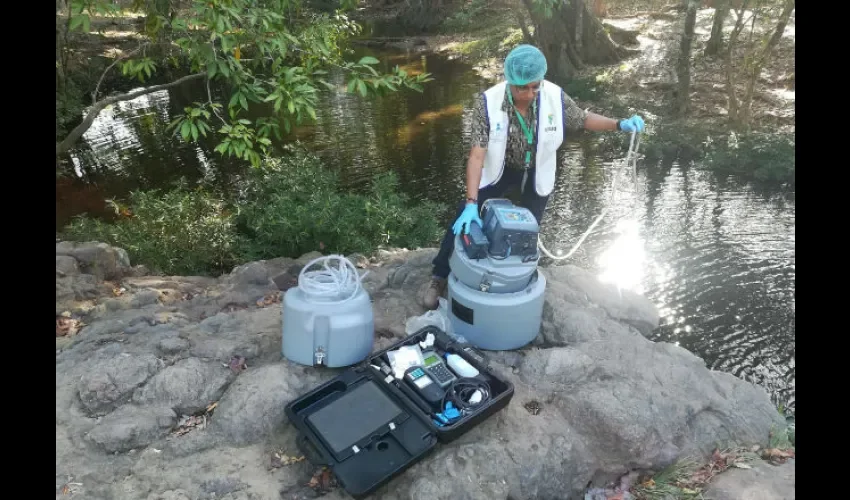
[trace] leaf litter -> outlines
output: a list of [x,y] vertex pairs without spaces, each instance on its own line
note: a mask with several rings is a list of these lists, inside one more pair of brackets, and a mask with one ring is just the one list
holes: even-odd
[[80,320],[72,317],[70,311],[66,311],[56,317],[56,337],[63,337],[68,336],[68,337],[76,335],[83,326],[86,326]]
[[276,304],[281,302],[281,296],[280,292],[275,292],[268,294],[256,302],[257,307],[266,307],[271,305]]
[[325,494],[338,485],[337,480],[328,468],[323,466],[318,471],[314,473],[307,486],[313,489],[318,494]]
[[305,460],[305,456],[290,456],[286,454],[283,450],[279,450],[272,453],[270,463],[269,470],[283,467],[291,465]]
[[207,406],[205,410],[201,413],[196,415],[185,415],[181,416],[176,427],[174,429],[171,434],[175,437],[180,437],[196,429],[205,429],[214,411],[218,404],[218,402],[213,402]]
[[236,355],[231,357],[230,361],[226,364],[222,364],[225,368],[229,368],[233,373],[240,373],[248,368],[246,360],[243,356]]

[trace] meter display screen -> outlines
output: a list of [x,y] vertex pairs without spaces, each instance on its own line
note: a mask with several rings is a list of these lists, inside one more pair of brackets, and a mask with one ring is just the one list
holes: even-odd
[[434,364],[439,363],[440,359],[439,358],[436,354],[432,354],[424,358],[424,367],[428,367]]

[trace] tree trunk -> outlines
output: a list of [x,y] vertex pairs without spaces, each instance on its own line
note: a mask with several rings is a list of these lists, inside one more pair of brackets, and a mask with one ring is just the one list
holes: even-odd
[[606,0],[593,0],[593,12],[596,17],[599,18],[607,16],[608,12],[608,8]]
[[526,19],[524,15],[521,7],[516,6],[512,8],[516,15],[518,23],[521,29],[525,43],[532,44],[536,43],[533,37],[530,33],[528,29]]
[[535,36],[538,46],[546,56],[549,69],[548,78],[560,84],[570,81],[576,73],[587,65],[606,64],[618,62],[631,51],[617,45],[609,36],[599,20],[590,10],[584,0],[562,0],[552,9],[552,15],[547,17],[536,9],[530,0],[522,0],[535,26]]
[[728,16],[730,5],[730,0],[717,0],[710,37],[703,53],[707,56],[715,55],[721,52],[723,43],[723,34],[722,30],[725,20]]
[[691,51],[697,11],[699,4],[699,0],[689,0],[685,16],[685,22],[680,44],[680,51],[678,56],[677,69],[677,73],[679,85],[673,107],[674,113],[679,116],[683,116],[688,113],[691,72],[690,70],[691,64]]
[[750,124],[752,108],[752,102],[758,77],[770,58],[774,48],[777,46],[787,25],[791,14],[795,7],[795,0],[785,0],[782,11],[771,36],[761,51],[752,58],[751,66],[747,68],[747,79],[744,94],[739,111],[738,121],[744,128],[749,128]]

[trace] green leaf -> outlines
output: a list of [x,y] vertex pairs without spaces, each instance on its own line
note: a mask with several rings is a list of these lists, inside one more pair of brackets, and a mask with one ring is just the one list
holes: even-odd
[[314,121],[317,119],[316,112],[314,108],[312,107],[307,107],[307,112]]
[[85,16],[79,15],[74,15],[76,16],[72,16],[70,22],[69,26],[69,30],[73,31],[73,30],[82,25],[83,17]]
[[191,126],[190,122],[187,120],[183,122],[183,123],[180,130],[181,135],[184,140],[184,141],[188,140],[189,135],[191,132]]
[[293,101],[290,100],[287,105],[290,114],[294,113],[295,109]]
[[191,125],[191,134],[194,141],[198,141],[199,132],[198,127],[193,122]]
[[83,26],[83,31],[87,33],[90,32],[90,17],[87,15],[85,15],[82,22]]
[[378,64],[379,60],[371,56],[366,56],[362,58],[361,58],[358,64],[363,65]]
[[366,97],[367,95],[368,90],[366,84],[362,80],[358,80],[358,89],[361,95],[361,96]]
[[241,105],[243,108],[243,109],[248,110],[248,105],[247,100],[244,94],[240,94],[239,96],[239,100]]
[[230,76],[230,69],[227,63],[225,62],[219,62],[219,70],[225,77],[229,78]]

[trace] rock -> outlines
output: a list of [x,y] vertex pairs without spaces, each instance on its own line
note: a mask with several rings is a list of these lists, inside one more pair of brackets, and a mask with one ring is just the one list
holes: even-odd
[[201,484],[201,488],[204,493],[206,498],[220,498],[226,495],[243,490],[246,485],[236,478],[229,477],[205,481]]
[[221,363],[210,361],[203,361],[197,358],[190,358],[177,362],[173,365],[162,370],[150,379],[146,384],[135,391],[133,401],[138,404],[152,404],[158,406],[171,408],[179,415],[190,415],[203,410],[210,404],[218,400],[232,380],[234,376],[231,370],[223,367]]
[[56,277],[62,277],[79,274],[79,266],[77,260],[73,257],[65,255],[56,255]]
[[642,334],[647,335],[659,325],[660,316],[654,305],[647,298],[627,290],[618,290],[616,286],[599,282],[591,273],[574,266],[569,265],[544,269],[548,283],[546,293],[547,301],[554,302],[556,311],[564,302],[580,306],[592,305],[592,308],[602,308],[610,318],[632,326],[639,330]]
[[262,262],[252,262],[235,268],[228,278],[229,282],[242,285],[268,285],[270,281],[269,271]]
[[262,438],[285,423],[284,406],[298,394],[298,387],[294,383],[289,363],[282,362],[276,364],[247,369],[231,385],[219,402],[212,425],[213,429],[222,433],[229,442],[235,444],[246,444],[254,442]]
[[130,405],[125,405],[106,416],[87,434],[87,438],[108,452],[125,452],[129,450],[144,447],[167,434],[170,429],[176,424],[177,416],[171,408],[155,407],[137,407]]
[[147,498],[147,500],[192,500],[188,493],[185,490],[179,489],[175,490],[168,490],[161,493],[151,493]]
[[795,459],[789,459],[786,463],[776,466],[763,462],[751,464],[753,469],[731,468],[716,476],[702,495],[707,500],[795,500]]
[[139,308],[159,302],[161,296],[161,292],[151,289],[147,289],[139,292],[134,295],[129,304],[131,308]]
[[[343,371],[302,366],[281,359],[281,305],[258,307],[255,299],[277,288],[273,282],[258,284],[262,275],[288,283],[315,254],[303,255],[297,262],[283,259],[243,265],[222,278],[148,276],[124,279],[123,307],[98,306],[82,329],[57,357],[57,461],[63,473],[84,479],[89,497],[135,500],[195,499],[312,498],[317,494],[307,485],[316,469],[306,462],[268,470],[271,450],[297,456],[296,433],[283,414],[286,403]],[[544,268],[548,281],[541,334],[529,346],[513,351],[488,353],[494,369],[515,384],[513,402],[453,443],[439,445],[431,455],[374,493],[374,500],[583,498],[587,487],[602,486],[630,471],[658,470],[687,455],[710,453],[717,444],[766,445],[771,428],[786,424],[763,389],[729,374],[710,370],[700,358],[674,344],[647,340],[660,319],[653,305],[645,298],[601,283],[590,274],[571,265]],[[403,337],[407,318],[423,313],[416,292],[428,279],[435,248],[410,251],[391,249],[372,260],[362,284],[372,298],[377,330],[375,350]],[[206,426],[160,440],[177,412],[201,411],[215,398],[219,401]],[[247,369],[236,374],[221,366],[236,354],[247,358]],[[181,299],[153,303],[154,294],[167,290]],[[109,455],[109,450],[127,450],[148,445],[144,452]],[[324,496],[328,500],[348,498],[338,487]],[[80,279],[83,274],[57,277],[57,293],[61,280]],[[174,365],[168,367],[156,355],[164,355]],[[149,299],[132,301],[147,290]],[[96,425],[90,417],[107,414]],[[91,274],[94,290],[102,284]]]
[[129,272],[131,268],[129,257],[124,249],[113,247],[105,243],[93,242],[58,242],[56,246],[56,256],[71,256],[78,261],[82,272],[95,275],[100,279],[112,280],[119,279]]
[[188,349],[190,345],[186,339],[169,337],[161,340],[158,345],[159,350],[164,354],[172,355],[177,354]]
[[299,266],[299,273],[301,268],[306,265],[311,261],[318,258],[323,256],[319,251],[315,251],[304,254],[294,261],[294,265]]
[[77,274],[61,277],[57,275],[56,282],[56,296],[57,304],[66,304],[73,301],[83,301],[95,298],[99,296],[106,291],[105,287],[99,282],[95,276],[88,274]]
[[93,415],[102,415],[107,413],[130,397],[133,391],[144,383],[160,369],[164,366],[163,362],[151,354],[133,355],[126,353],[121,353],[115,356],[96,359],[91,366],[82,376],[78,385],[79,397],[84,407]]

